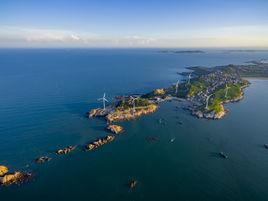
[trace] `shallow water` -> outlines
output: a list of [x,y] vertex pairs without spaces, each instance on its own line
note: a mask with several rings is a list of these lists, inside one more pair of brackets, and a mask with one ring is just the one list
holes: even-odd
[[[184,67],[200,65],[209,66],[233,63],[242,63],[250,60],[268,58],[268,53],[225,53],[210,50],[207,54],[161,54],[154,50],[35,50],[7,50],[1,49],[0,57],[0,163],[9,166],[12,171],[21,169],[33,171],[36,175],[34,181],[19,187],[15,186],[0,189],[0,196],[5,200],[89,200],[97,201],[122,200],[239,200],[268,200],[268,172],[268,151],[262,147],[264,143],[268,143],[268,80],[251,79],[251,86],[245,90],[245,99],[238,103],[228,105],[230,112],[223,120],[217,121],[200,120],[193,117],[187,112],[175,107],[181,105],[177,101],[162,104],[158,112],[135,121],[121,123],[126,131],[112,143],[92,152],[82,152],[80,147],[70,155],[56,157],[53,153],[56,149],[71,145],[82,145],[90,141],[108,134],[105,130],[105,121],[98,119],[88,120],[85,116],[85,111],[102,105],[96,101],[105,91],[110,101],[115,95],[134,93],[143,93],[158,87],[165,87],[175,82],[178,78],[177,72],[185,71]],[[45,165],[34,165],[31,160],[42,155],[51,155],[54,159]],[[126,185],[130,179],[138,179],[138,187],[131,192]],[[221,150],[230,156],[228,160],[220,159],[217,154]],[[159,139],[154,142],[147,142],[147,136],[154,136]],[[167,125],[161,125],[156,121],[160,118],[165,119]],[[169,141],[175,137],[174,143]],[[181,126],[178,121],[184,122]]]

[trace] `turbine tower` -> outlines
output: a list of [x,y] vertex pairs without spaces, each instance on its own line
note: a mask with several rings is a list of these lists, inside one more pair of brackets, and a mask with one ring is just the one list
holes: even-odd
[[178,80],[175,86],[175,93],[177,96],[178,90],[178,88],[180,80]]
[[106,94],[104,93],[102,98],[99,98],[98,101],[102,101],[103,103],[103,108],[105,111],[106,106],[105,108],[105,102],[109,102],[106,98]]
[[211,95],[206,95],[206,105],[205,109],[208,110],[208,104],[210,97],[214,94],[209,94]]
[[225,93],[225,98],[227,98],[228,91],[231,87],[228,86],[228,84],[226,84]]
[[190,84],[190,83],[192,76],[191,77],[192,73],[192,71],[188,76],[188,83],[186,84]]

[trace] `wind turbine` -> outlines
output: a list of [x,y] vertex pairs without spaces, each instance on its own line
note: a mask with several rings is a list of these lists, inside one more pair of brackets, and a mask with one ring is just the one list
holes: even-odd
[[209,94],[211,95],[205,95],[206,97],[206,105],[205,109],[208,110],[208,106],[209,98],[214,94]]
[[225,94],[225,98],[227,98],[227,96],[228,90],[232,87],[230,87],[226,84]]
[[105,111],[105,102],[109,102],[106,98],[106,94],[104,93],[102,98],[99,98],[98,101],[102,101],[103,103],[103,108]]
[[191,77],[192,73],[192,71],[188,76],[188,83],[189,85],[192,77],[192,75]]
[[131,96],[131,99],[133,103],[133,112],[135,112],[136,111],[135,100],[139,99],[137,98],[139,97],[135,97]]
[[178,88],[180,80],[178,80],[175,85],[175,93],[177,96]]

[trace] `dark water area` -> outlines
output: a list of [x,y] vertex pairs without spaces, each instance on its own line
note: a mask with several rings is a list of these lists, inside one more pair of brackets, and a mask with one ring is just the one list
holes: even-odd
[[[109,134],[105,129],[106,122],[101,119],[87,119],[84,114],[90,109],[102,106],[97,100],[105,91],[110,102],[117,95],[147,92],[155,88],[168,86],[180,78],[176,73],[184,71],[186,66],[210,66],[242,63],[251,60],[268,59],[268,52],[244,52],[230,53],[210,50],[202,54],[164,54],[152,49],[123,50],[81,49],[34,49],[28,50],[0,49],[0,164],[8,166],[12,171],[19,170],[32,171],[35,175],[34,180],[24,185],[0,188],[0,200],[54,201],[65,200],[119,201],[131,200],[181,200],[194,201],[199,200],[216,201],[259,201],[268,200],[268,150],[264,149],[263,144],[268,142],[268,79],[250,79],[251,85],[245,91],[245,98],[241,102],[227,105],[230,111],[226,117],[219,121],[212,121],[196,119],[178,106],[182,104],[176,101],[162,104],[157,112],[134,121],[120,123],[125,129],[125,133],[117,137],[115,141],[93,152],[82,152],[82,146],[86,143]],[[53,151],[70,145],[81,145],[75,152],[65,156],[55,156]],[[44,165],[37,165],[32,162],[34,158],[47,154],[54,159]],[[138,187],[130,191],[126,184],[132,179],[137,179]],[[217,156],[221,150],[230,157],[226,160]],[[149,142],[145,139],[153,135],[158,140]],[[165,119],[166,125],[157,123],[159,118]]]

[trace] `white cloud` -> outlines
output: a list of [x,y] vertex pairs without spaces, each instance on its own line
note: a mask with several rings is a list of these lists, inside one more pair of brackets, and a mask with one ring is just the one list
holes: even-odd
[[183,30],[175,32],[170,32],[157,37],[149,36],[141,36],[137,35],[129,36],[115,37],[103,36],[89,32],[77,32],[68,30],[44,29],[22,27],[0,26],[0,47],[268,47],[268,26],[262,26],[222,27],[211,29]]

